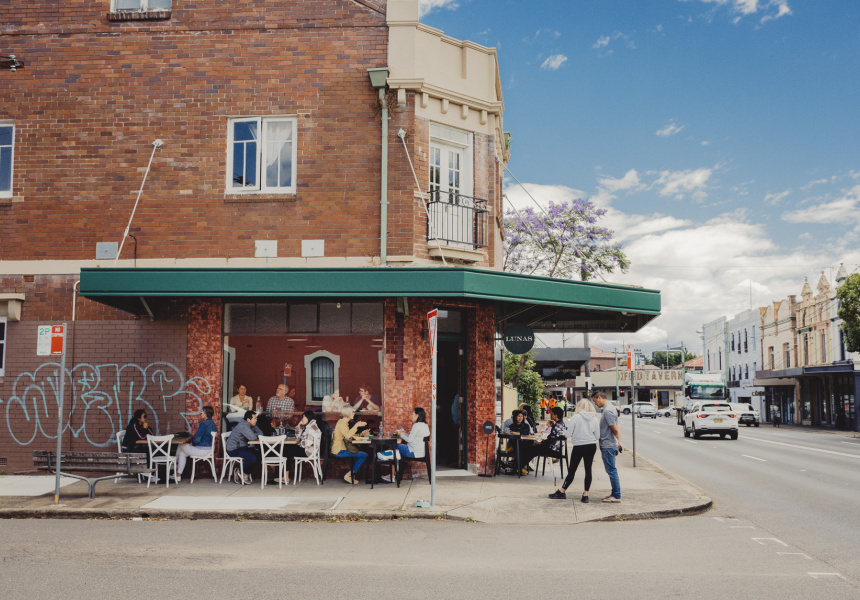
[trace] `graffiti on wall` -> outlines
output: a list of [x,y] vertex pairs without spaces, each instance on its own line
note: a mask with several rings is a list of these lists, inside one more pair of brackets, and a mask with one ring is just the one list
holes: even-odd
[[[167,362],[154,362],[144,366],[132,363],[92,365],[80,364],[64,372],[65,399],[63,411],[63,433],[70,432],[76,438],[82,437],[93,446],[106,447],[116,443],[116,433],[124,430],[134,411],[139,408],[147,410],[151,427],[157,435],[178,429],[190,430],[189,417],[201,414],[204,397],[212,391],[210,383],[203,377],[193,377],[187,380],[177,367]],[[56,439],[59,407],[59,387],[61,366],[57,363],[45,363],[32,372],[23,372],[16,377],[9,399],[0,399],[0,414],[5,413],[7,428],[13,440],[21,445],[28,445],[39,437]],[[166,416],[169,400],[181,395],[183,399],[181,406],[188,410],[179,412],[183,422],[170,424]]]

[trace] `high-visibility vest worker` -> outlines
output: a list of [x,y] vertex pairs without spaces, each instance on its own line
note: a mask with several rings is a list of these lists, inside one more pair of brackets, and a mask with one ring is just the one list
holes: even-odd
[[549,401],[548,405],[551,411],[556,406],[556,402],[555,398],[550,398]]

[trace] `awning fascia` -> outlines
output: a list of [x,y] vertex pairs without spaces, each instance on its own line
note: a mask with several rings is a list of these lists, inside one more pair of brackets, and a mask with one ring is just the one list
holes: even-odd
[[80,294],[86,298],[140,315],[140,298],[220,298],[226,301],[233,299],[297,299],[301,298],[360,299],[399,297],[486,300],[507,305],[557,307],[556,312],[574,309],[587,312],[614,313],[636,321],[634,331],[661,313],[660,291],[628,286],[557,279],[470,268],[401,268],[370,267],[366,268],[268,268],[246,269],[182,268],[85,268],[81,270]]

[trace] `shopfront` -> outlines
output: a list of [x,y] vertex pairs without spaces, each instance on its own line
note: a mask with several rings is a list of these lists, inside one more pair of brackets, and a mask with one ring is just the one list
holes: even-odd
[[[81,294],[87,298],[159,321],[159,313],[177,302],[188,303],[187,378],[205,379],[211,386],[210,394],[189,398],[186,412],[192,420],[203,402],[222,406],[242,384],[256,404],[258,396],[264,408],[279,385],[287,385],[297,413],[307,408],[325,411],[326,398],[339,396],[354,406],[363,388],[373,402],[366,416],[387,430],[409,426],[412,409],[419,406],[430,412],[431,354],[427,312],[439,308],[437,402],[434,413],[438,465],[474,469],[485,461],[486,436],[481,429],[483,422],[495,419],[498,338],[510,323],[525,323],[536,331],[636,331],[660,312],[659,292],[613,285],[567,281],[466,268],[351,268],[339,269],[85,269],[81,275]],[[337,420],[338,414],[327,414],[327,419]]]

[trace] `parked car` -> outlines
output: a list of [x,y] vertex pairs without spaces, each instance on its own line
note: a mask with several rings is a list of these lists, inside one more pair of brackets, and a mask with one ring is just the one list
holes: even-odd
[[728,435],[735,441],[738,437],[738,413],[734,411],[728,402],[700,401],[693,403],[684,417],[684,436],[698,439],[701,435],[710,434],[718,434],[722,439]]
[[608,402],[610,403],[609,404],[613,406],[616,410],[619,415],[621,414],[621,409],[620,409],[617,401],[613,400],[612,400]]
[[657,413],[655,407],[649,402],[637,402],[633,404],[633,408],[634,414],[640,418],[648,417],[656,419]]
[[751,404],[745,403],[730,403],[732,409],[738,412],[739,416],[739,423],[747,426],[748,427],[752,425],[758,428],[761,422],[759,411],[755,410]]

